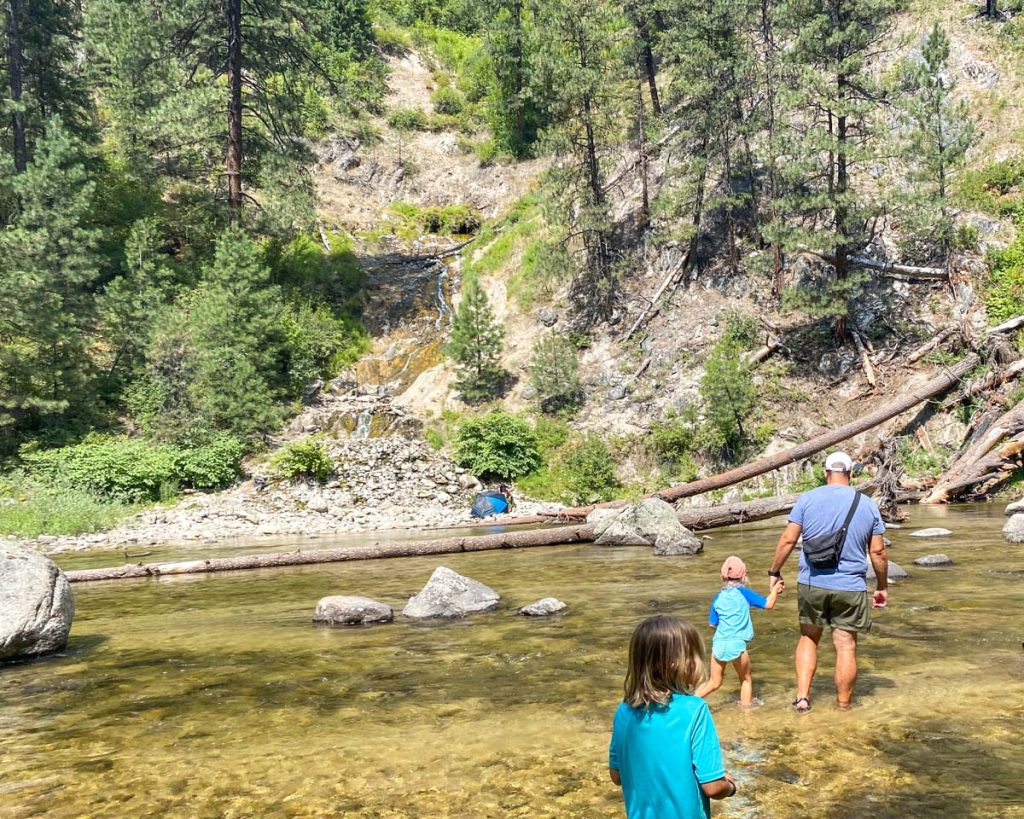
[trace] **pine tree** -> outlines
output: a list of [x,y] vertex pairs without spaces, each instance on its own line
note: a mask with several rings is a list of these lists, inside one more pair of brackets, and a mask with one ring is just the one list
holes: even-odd
[[543,412],[550,413],[576,409],[583,401],[584,395],[579,376],[577,351],[567,338],[552,332],[543,336],[535,346],[529,370],[530,383],[536,394],[537,402]]
[[782,213],[771,231],[789,252],[809,251],[827,260],[835,273],[831,279],[794,295],[794,302],[814,314],[838,318],[840,334],[845,334],[845,321],[851,300],[861,291],[861,276],[854,276],[850,257],[864,249],[872,238],[872,226],[881,212],[880,202],[857,183],[883,138],[878,114],[882,99],[872,61],[890,30],[899,0],[783,0],[778,7],[780,27],[791,42],[784,51],[788,84],[781,95],[789,128],[779,134],[781,148],[779,164],[783,171]]
[[705,371],[700,383],[700,392],[705,404],[705,411],[709,425],[718,435],[727,454],[735,456],[749,439],[748,431],[744,428],[744,422],[756,406],[757,390],[750,376],[749,367],[741,360],[742,346],[732,335],[727,335],[714,346],[705,364]]
[[922,226],[925,240],[932,249],[928,256],[939,259],[942,265],[948,265],[953,243],[954,223],[950,202],[950,183],[961,166],[974,135],[974,123],[966,100],[956,98],[956,86],[948,71],[950,48],[948,37],[939,25],[935,24],[923,43],[921,59],[905,67],[904,92],[900,96],[903,118],[910,126],[905,148],[905,153],[913,186],[909,204],[911,222]]
[[533,69],[536,32],[533,17],[526,7],[524,0],[496,0],[480,4],[487,7],[489,14],[486,31],[488,52],[491,58],[496,82],[488,103],[490,123],[495,141],[518,157],[528,157],[537,138],[541,114],[529,90],[529,84]]
[[92,288],[100,272],[96,248],[101,235],[91,222],[95,186],[84,165],[80,143],[68,131],[58,116],[48,123],[24,172],[8,180],[18,205],[13,221],[0,232],[0,426],[15,424],[34,429],[65,422],[69,410],[89,402],[88,387],[92,374],[86,348],[94,319]]
[[92,129],[92,114],[80,60],[80,42],[81,4],[72,0],[7,0],[4,5],[4,25],[0,31],[3,42],[2,51],[6,59],[5,96],[10,100],[5,117],[0,122],[0,132],[13,157],[16,172],[26,169],[36,141],[42,138],[51,117],[60,116],[65,130],[79,137],[86,137]]
[[534,94],[544,101],[551,123],[546,135],[551,147],[561,160],[552,170],[550,178],[560,200],[552,212],[563,220],[567,235],[581,240],[584,258],[583,269],[573,282],[570,295],[581,330],[612,316],[616,297],[616,262],[606,176],[610,150],[622,131],[621,112],[631,83],[629,23],[621,12],[602,0],[550,0],[538,8],[537,28],[543,33],[537,57]]
[[508,373],[500,365],[504,333],[503,329],[495,318],[486,295],[475,277],[468,277],[464,283],[461,300],[453,321],[451,337],[446,351],[458,364],[458,378],[454,385],[464,400],[470,403],[481,402],[502,395],[507,383]]

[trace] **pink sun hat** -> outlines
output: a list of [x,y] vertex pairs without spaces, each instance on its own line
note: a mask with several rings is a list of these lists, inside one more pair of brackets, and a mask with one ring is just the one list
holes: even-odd
[[721,576],[724,581],[736,581],[743,580],[747,575],[747,570],[744,561],[736,556],[729,556],[724,562],[721,568]]

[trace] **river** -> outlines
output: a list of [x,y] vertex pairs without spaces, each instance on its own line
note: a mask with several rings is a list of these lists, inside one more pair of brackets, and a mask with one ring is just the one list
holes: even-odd
[[[704,623],[722,558],[734,552],[746,559],[758,590],[780,527],[776,521],[712,532],[703,557],[655,559],[647,549],[574,546],[355,563],[76,586],[78,611],[68,651],[55,659],[0,668],[0,817],[198,817],[301,816],[381,817],[621,817],[621,797],[607,779],[607,746],[612,713],[620,695],[628,635],[638,620],[654,612],[671,612]],[[890,557],[910,571],[862,645],[857,708],[840,714],[831,707],[831,649],[825,649],[811,714],[800,718],[790,710],[796,595],[787,592],[775,612],[757,612],[752,652],[755,692],[766,704],[750,713],[738,710],[735,677],[709,699],[731,771],[740,783],[740,797],[715,806],[715,815],[734,817],[1024,817],[1024,548],[1003,543],[1001,506],[981,505],[913,509],[905,528],[893,531]],[[315,627],[309,622],[317,599],[328,594],[364,594],[400,607],[440,562],[488,584],[504,595],[501,609],[455,622],[408,623],[352,630]],[[550,594],[569,603],[567,614],[537,621],[514,616],[514,607]],[[914,558],[933,552],[949,553],[957,568],[928,570],[911,565]],[[955,536],[925,540],[908,537],[914,527],[948,526]],[[67,564],[118,563],[118,554],[67,557]]]

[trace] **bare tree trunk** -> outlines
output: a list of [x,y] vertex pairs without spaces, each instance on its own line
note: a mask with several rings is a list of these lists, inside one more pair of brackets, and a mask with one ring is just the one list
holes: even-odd
[[935,504],[947,501],[953,490],[967,486],[964,481],[968,479],[977,479],[991,471],[994,466],[1004,459],[1000,454],[995,460],[988,457],[1004,439],[1017,436],[1024,431],[1024,401],[1021,401],[1001,417],[982,435],[968,446],[949,469],[941,475],[933,489],[922,500],[922,504]]
[[242,52],[241,0],[225,0],[228,54],[227,63],[227,71],[229,90],[226,171],[229,203],[233,222],[239,222],[242,205],[242,175],[243,153],[242,108],[242,75],[243,67]]
[[16,173],[23,173],[27,167],[27,152],[24,117],[22,106],[23,82],[23,70],[21,48],[20,18],[21,14],[20,0],[7,0],[6,6],[7,20],[7,50],[9,77],[9,89],[12,106],[11,117],[13,158]]
[[637,69],[637,122],[639,153],[639,166],[641,183],[642,199],[640,217],[642,229],[646,229],[650,221],[650,207],[648,183],[648,147],[647,142],[645,108],[643,96],[641,70],[638,62]]

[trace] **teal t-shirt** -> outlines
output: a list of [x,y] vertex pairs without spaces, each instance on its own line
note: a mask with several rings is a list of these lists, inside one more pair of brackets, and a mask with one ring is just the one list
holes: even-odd
[[698,785],[725,777],[724,765],[716,729],[706,703],[696,696],[676,693],[665,707],[635,708],[622,701],[615,714],[609,753],[609,767],[619,771],[628,819],[709,819],[710,802]]

